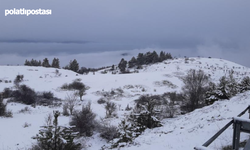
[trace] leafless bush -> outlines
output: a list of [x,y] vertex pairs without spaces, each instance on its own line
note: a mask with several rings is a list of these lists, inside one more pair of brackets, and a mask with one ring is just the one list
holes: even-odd
[[30,113],[31,109],[30,108],[26,106],[26,107],[20,110],[19,113]]
[[69,116],[68,105],[69,104],[65,103],[63,105],[63,113],[61,113],[65,116]]
[[67,94],[66,98],[65,99],[64,109],[66,109],[66,107],[67,107],[70,113],[70,115],[72,115],[74,110],[74,108],[77,104],[77,98],[75,94]]
[[30,126],[32,125],[30,124],[26,122],[25,122],[23,126],[25,128],[29,127]]
[[182,109],[189,112],[190,111],[192,111],[197,108],[204,106],[205,102],[205,94],[209,81],[209,77],[201,70],[194,70],[192,69],[188,71],[188,73],[183,79],[184,84],[185,84],[182,89],[183,91],[184,99],[184,103]]
[[111,102],[107,102],[105,106],[106,112],[106,117],[108,118],[113,116],[115,111],[117,110],[117,105],[115,103]]
[[53,117],[51,113],[49,114],[45,117],[45,126],[51,126],[52,125],[52,121]]

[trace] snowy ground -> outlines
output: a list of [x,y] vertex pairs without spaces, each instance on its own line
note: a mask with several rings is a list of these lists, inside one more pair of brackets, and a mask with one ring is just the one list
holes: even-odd
[[[138,73],[128,74],[117,74],[113,75],[110,71],[106,74],[101,74],[100,71],[95,73],[95,75],[91,73],[87,75],[78,75],[75,73],[67,70],[59,69],[61,76],[56,76],[54,68],[33,67],[21,66],[0,66],[0,80],[5,81],[12,81],[11,83],[0,82],[0,92],[6,87],[13,88],[13,82],[17,74],[24,75],[24,83],[38,92],[47,91],[53,92],[55,97],[64,98],[70,91],[61,90],[60,87],[65,83],[71,83],[74,79],[79,79],[90,88],[83,97],[84,101],[79,103],[78,110],[82,102],[84,104],[91,100],[93,111],[97,114],[98,118],[105,117],[105,111],[104,106],[97,103],[97,101],[101,96],[96,93],[105,91],[109,92],[120,87],[124,92],[122,97],[116,96],[111,100],[119,105],[118,118],[112,120],[112,124],[117,124],[126,113],[124,109],[128,104],[132,106],[134,100],[143,94],[162,94],[169,91],[180,91],[183,84],[180,78],[186,74],[187,70],[192,69],[201,69],[210,74],[213,81],[218,82],[219,78],[224,75],[228,75],[230,70],[234,70],[234,75],[239,80],[246,75],[250,76],[250,69],[226,60],[203,58],[191,58],[187,59],[179,59],[169,60],[162,63],[151,65],[142,70]],[[210,106],[208,106],[185,115],[176,116],[175,118],[163,120],[164,126],[150,130],[146,130],[142,135],[135,139],[136,144],[122,149],[135,150],[168,149],[178,150],[189,149],[193,149],[193,147],[201,145],[207,140],[235,116],[249,105],[250,96],[250,92],[246,92],[238,95],[227,101],[220,101]],[[31,110],[29,113],[19,113],[26,105],[15,103],[9,103],[6,108],[13,111],[13,118],[0,118],[0,150],[24,150],[30,147],[30,145],[36,141],[30,138],[36,135],[41,126],[44,125],[44,118],[54,110],[58,110],[62,111],[62,108],[51,108],[43,106],[38,106],[35,108],[28,106]],[[222,146],[231,144],[232,138],[232,128],[230,128],[224,133],[209,148],[220,149]],[[107,143],[97,135],[88,139],[86,143],[90,150],[97,150]],[[70,117],[59,116],[59,124],[64,125],[68,125]],[[248,135],[242,134],[242,140],[246,139]],[[31,126],[23,128],[25,123]],[[163,81],[169,81],[172,85],[167,84]]]

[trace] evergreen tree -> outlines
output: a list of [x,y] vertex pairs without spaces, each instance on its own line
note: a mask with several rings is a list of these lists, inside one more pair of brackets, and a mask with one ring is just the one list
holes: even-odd
[[244,77],[239,85],[239,92],[243,93],[244,92],[250,90],[250,79],[247,75],[246,77]]
[[51,67],[56,68],[60,68],[60,62],[58,58],[54,58],[52,62],[52,63]]
[[120,68],[121,73],[124,73],[126,71],[127,61],[122,58],[119,64],[118,65],[119,70]]
[[137,57],[137,64],[138,66],[141,65],[145,64],[144,54],[143,53],[139,53]]
[[70,61],[69,66],[69,70],[71,70],[75,72],[78,72],[79,68],[79,65],[76,59],[72,60],[74,61]]
[[151,63],[156,63],[160,61],[159,58],[158,54],[154,51],[153,50],[153,54],[152,52],[150,58],[151,56]]
[[128,63],[128,68],[132,68],[136,66],[137,62],[136,58],[134,57],[132,57],[130,61]]
[[42,66],[45,67],[50,67],[49,61],[46,57],[43,61]]
[[4,116],[6,113],[6,104],[4,104],[3,99],[0,93],[0,116]]
[[24,65],[27,66],[31,66],[30,61],[29,62],[26,58]]
[[165,59],[172,59],[172,57],[170,53],[168,53],[165,55]]
[[159,59],[161,63],[163,61],[167,59],[166,58],[165,52],[161,51],[160,54]]
[[33,139],[37,139],[38,143],[36,147],[33,149],[37,149],[56,150],[79,150],[81,149],[81,145],[79,143],[77,144],[74,143],[74,138],[77,136],[77,132],[73,132],[70,128],[64,127],[58,125],[58,116],[60,115],[59,111],[54,111],[54,118],[53,125],[42,126],[42,128],[36,136],[37,137],[33,137]]

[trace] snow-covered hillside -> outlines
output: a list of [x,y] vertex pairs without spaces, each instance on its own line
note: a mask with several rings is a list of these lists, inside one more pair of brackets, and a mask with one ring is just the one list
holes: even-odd
[[[70,91],[66,91],[59,88],[65,83],[70,83],[74,80],[79,79],[90,88],[86,91],[86,95],[83,96],[84,102],[79,101],[79,106],[75,109],[81,109],[81,104],[85,104],[90,101],[93,111],[97,114],[98,118],[105,117],[105,109],[103,105],[98,104],[97,100],[101,97],[101,92],[111,92],[112,90],[121,89],[124,91],[121,95],[112,97],[111,101],[115,102],[119,107],[118,113],[118,118],[111,119],[111,123],[117,125],[127,112],[124,110],[127,105],[133,106],[135,99],[144,94],[162,94],[166,92],[177,91],[178,93],[183,85],[181,78],[186,74],[189,69],[200,69],[209,74],[213,82],[217,82],[221,76],[228,75],[230,71],[234,70],[234,76],[239,80],[246,76],[250,76],[250,69],[232,62],[220,59],[210,58],[180,58],[172,60],[168,60],[161,63],[145,66],[139,73],[125,74],[113,74],[109,72],[105,74],[100,73],[104,70],[86,75],[81,75],[68,70],[59,69],[60,76],[56,73],[56,69],[52,68],[19,66],[0,66],[0,91],[7,87],[14,88],[13,81],[17,75],[24,75],[24,81],[21,83],[27,85],[38,92],[49,91],[53,92],[55,97],[64,99]],[[183,115],[176,116],[175,118],[163,120],[163,126],[161,127],[145,131],[142,135],[135,139],[136,145],[132,145],[123,149],[135,150],[168,149],[178,150],[191,149],[197,145],[201,145],[207,140],[217,131],[227,123],[231,118],[235,116],[248,106],[250,98],[250,92],[246,92],[238,95],[229,100],[216,102],[213,105],[198,109],[193,112]],[[35,108],[28,106],[31,110],[29,113],[20,113],[19,111],[27,105],[12,102],[7,104],[7,109],[13,110],[13,118],[0,118],[0,149],[6,150],[18,149],[22,150],[28,148],[36,141],[30,138],[36,135],[43,124],[44,126],[44,117],[56,110],[62,111],[61,107],[52,108],[44,106],[38,106]],[[224,134],[211,145],[211,148],[218,149],[225,145],[231,144],[232,136],[232,130],[228,129]],[[96,134],[85,142],[89,149],[94,150],[99,149],[107,143]],[[67,126],[71,117],[59,116],[59,124]],[[25,123],[31,125],[25,128],[23,127]],[[242,140],[246,139],[247,135],[243,135]]]

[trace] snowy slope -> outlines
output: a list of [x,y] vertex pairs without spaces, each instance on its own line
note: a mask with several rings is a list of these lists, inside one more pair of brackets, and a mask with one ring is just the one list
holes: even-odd
[[[105,91],[109,92],[120,87],[124,92],[122,97],[118,96],[111,100],[119,105],[119,109],[118,114],[118,118],[112,120],[112,124],[117,124],[127,111],[123,111],[127,104],[133,105],[134,100],[143,94],[162,94],[169,91],[180,91],[183,84],[180,78],[186,74],[189,69],[201,69],[211,76],[211,78],[214,82],[218,82],[219,78],[224,75],[228,75],[229,71],[233,70],[235,77],[239,80],[246,75],[250,75],[250,69],[232,62],[220,59],[210,58],[188,58],[190,59],[179,58],[152,65],[146,66],[138,73],[128,74],[111,74],[111,72],[102,75],[100,70],[94,74],[90,73],[87,75],[80,75],[68,70],[59,69],[61,75],[57,76],[54,68],[33,67],[21,66],[0,66],[0,78],[3,82],[0,83],[0,92],[6,87],[13,88],[13,82],[17,74],[24,75],[24,83],[37,91],[49,91],[53,92],[55,97],[64,98],[70,91],[61,90],[60,87],[65,83],[71,83],[74,79],[79,79],[90,88],[83,97],[84,101],[79,103],[77,109],[81,109],[81,103],[85,104],[86,102],[91,101],[93,111],[97,114],[97,118],[101,117],[105,117],[105,111],[104,106],[97,103],[97,100],[102,96],[97,93]],[[250,93],[244,93],[237,96],[228,101],[217,102],[210,106],[200,109],[188,114],[175,117],[177,118],[163,120],[165,126],[151,130],[148,130],[136,139],[137,145],[124,148],[125,149],[135,149],[148,150],[157,148],[160,149],[191,149],[195,146],[203,144],[209,138],[234,116],[247,106],[250,98]],[[34,141],[31,137],[37,135],[40,126],[44,125],[44,119],[46,115],[53,112],[53,110],[58,110],[62,111],[62,108],[52,108],[41,106],[34,108],[27,106],[31,109],[31,113],[19,113],[26,105],[14,103],[9,103],[7,109],[13,110],[13,118],[0,118],[0,149],[27,149]],[[107,143],[96,135],[86,142],[90,149],[95,150]],[[219,148],[223,145],[230,144],[232,132],[228,130],[223,137],[218,140],[210,147]],[[59,124],[67,125],[71,118],[62,116],[59,119]],[[25,129],[23,126],[26,122],[31,125]],[[170,86],[165,84],[164,80],[173,84]],[[5,81],[12,81],[11,83],[5,83]]]

